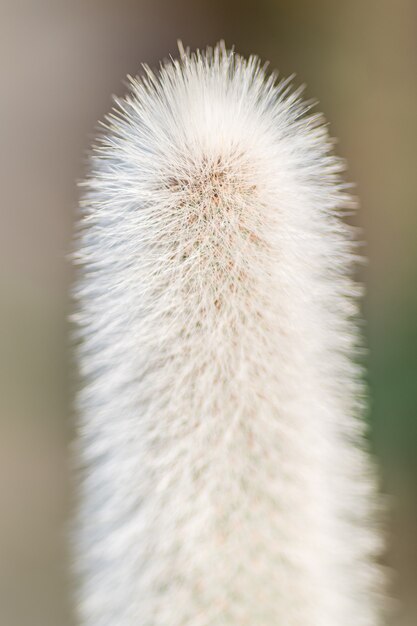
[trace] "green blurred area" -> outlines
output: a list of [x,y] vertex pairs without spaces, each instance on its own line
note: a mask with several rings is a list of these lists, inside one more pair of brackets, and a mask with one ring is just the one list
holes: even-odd
[[386,559],[396,572],[393,589],[401,607],[394,619],[395,625],[414,626],[417,622],[417,216],[416,206],[417,4],[414,0],[213,0],[209,2],[186,0],[0,0],[0,64],[2,149],[0,166],[3,226],[0,230],[1,331],[0,377],[2,398],[0,452],[1,501],[0,532],[0,624],[7,626],[70,626],[71,618],[64,528],[71,500],[68,448],[73,426],[67,333],[68,291],[72,273],[67,260],[77,199],[76,180],[82,177],[85,157],[97,123],[111,106],[111,93],[124,94],[124,75],[138,73],[142,61],[154,66],[160,59],[176,52],[177,38],[192,47],[204,47],[221,39],[244,55],[256,53],[285,76],[296,72],[295,83],[307,83],[306,96],[317,98],[338,141],[337,151],[349,161],[348,178],[356,182],[361,208],[355,220],[363,230],[368,263],[361,273],[368,289],[364,309],[370,403],[370,441],[381,471],[381,489],[390,496],[389,541]]

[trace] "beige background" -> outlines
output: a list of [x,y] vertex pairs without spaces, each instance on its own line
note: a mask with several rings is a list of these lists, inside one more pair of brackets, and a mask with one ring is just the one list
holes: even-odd
[[371,356],[368,360],[372,404],[370,442],[380,464],[383,488],[392,497],[387,560],[398,572],[393,589],[402,606],[394,623],[409,626],[417,623],[417,415],[417,325],[416,174],[417,132],[417,2],[410,0],[213,0],[202,2],[195,0],[0,0],[0,175],[1,181],[0,276],[1,299],[0,576],[0,625],[5,626],[70,626],[71,621],[64,532],[71,496],[67,447],[72,435],[70,367],[66,321],[70,270],[67,260],[77,200],[76,180],[83,176],[85,157],[99,120],[111,106],[111,93],[124,94],[124,75],[138,73],[142,61],[154,66],[160,58],[175,52],[177,37],[192,47],[212,44],[221,38],[244,54],[255,52],[286,74],[297,72],[297,82],[307,82],[307,97],[317,97],[330,123],[331,133],[339,138],[338,152],[350,161],[349,178],[355,180],[362,205],[359,220],[364,229],[370,263],[363,273],[369,288],[364,310]]

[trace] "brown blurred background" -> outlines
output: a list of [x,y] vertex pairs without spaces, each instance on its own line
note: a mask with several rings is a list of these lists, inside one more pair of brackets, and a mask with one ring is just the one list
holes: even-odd
[[388,494],[391,507],[387,560],[396,572],[393,591],[402,606],[394,620],[395,626],[414,626],[417,622],[417,253],[416,241],[417,51],[417,2],[413,0],[169,0],[0,0],[0,98],[2,222],[0,233],[1,328],[0,547],[0,626],[68,626],[72,623],[68,589],[64,526],[70,505],[68,445],[72,435],[67,328],[68,294],[71,272],[67,259],[77,199],[76,180],[83,176],[85,155],[95,133],[96,123],[111,107],[111,93],[125,93],[124,76],[139,72],[142,61],[154,66],[160,58],[176,52],[177,38],[192,47],[203,47],[222,38],[244,55],[255,52],[285,75],[296,72],[296,82],[307,82],[307,97],[317,97],[330,123],[331,133],[339,138],[338,152],[350,161],[349,179],[356,181],[362,207],[358,219],[365,232],[369,263],[363,274],[368,292],[365,307],[371,409],[369,417],[371,446],[380,465],[383,491]]

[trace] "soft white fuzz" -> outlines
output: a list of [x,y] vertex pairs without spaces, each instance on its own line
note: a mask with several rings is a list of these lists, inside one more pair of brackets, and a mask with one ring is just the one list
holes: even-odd
[[361,386],[356,358],[358,289],[349,276],[355,256],[351,230],[339,218],[351,201],[338,175],[344,166],[331,153],[332,145],[321,117],[306,115],[308,107],[285,81],[277,84],[253,56],[247,61],[220,45],[201,54],[181,51],[181,59],[164,63],[156,75],[146,68],[144,77],[131,80],[131,94],[120,100],[91,159],[91,173],[85,184],[79,257],[84,269],[77,287],[79,327],[83,341],[79,361],[85,385],[80,397],[79,447],[84,468],[76,536],[77,567],[82,581],[79,596],[81,623],[86,626],[374,626],[379,623],[381,569],[373,562],[380,544],[374,521],[375,488],[372,468],[362,447]]

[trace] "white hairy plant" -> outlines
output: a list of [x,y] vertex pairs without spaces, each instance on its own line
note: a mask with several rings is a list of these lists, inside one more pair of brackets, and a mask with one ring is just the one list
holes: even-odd
[[266,73],[255,56],[247,61],[220,45],[201,54],[180,50],[180,60],[166,61],[156,75],[146,68],[144,77],[131,79],[131,91],[107,118],[106,129],[91,157],[91,172],[85,184],[78,257],[83,267],[77,286],[79,331],[83,340],[78,359],[85,386],[79,397],[79,451],[84,468],[75,536],[81,624],[88,626],[374,626],[380,623],[381,568],[375,562],[381,544],[375,521],[376,490],[372,466],[363,447],[363,389],[356,360],[358,287],[350,277],[356,256],[353,231],[340,218],[352,201],[340,176],[344,164],[332,154],[332,144],[321,116],[308,114],[310,105],[300,100],[300,91]]

